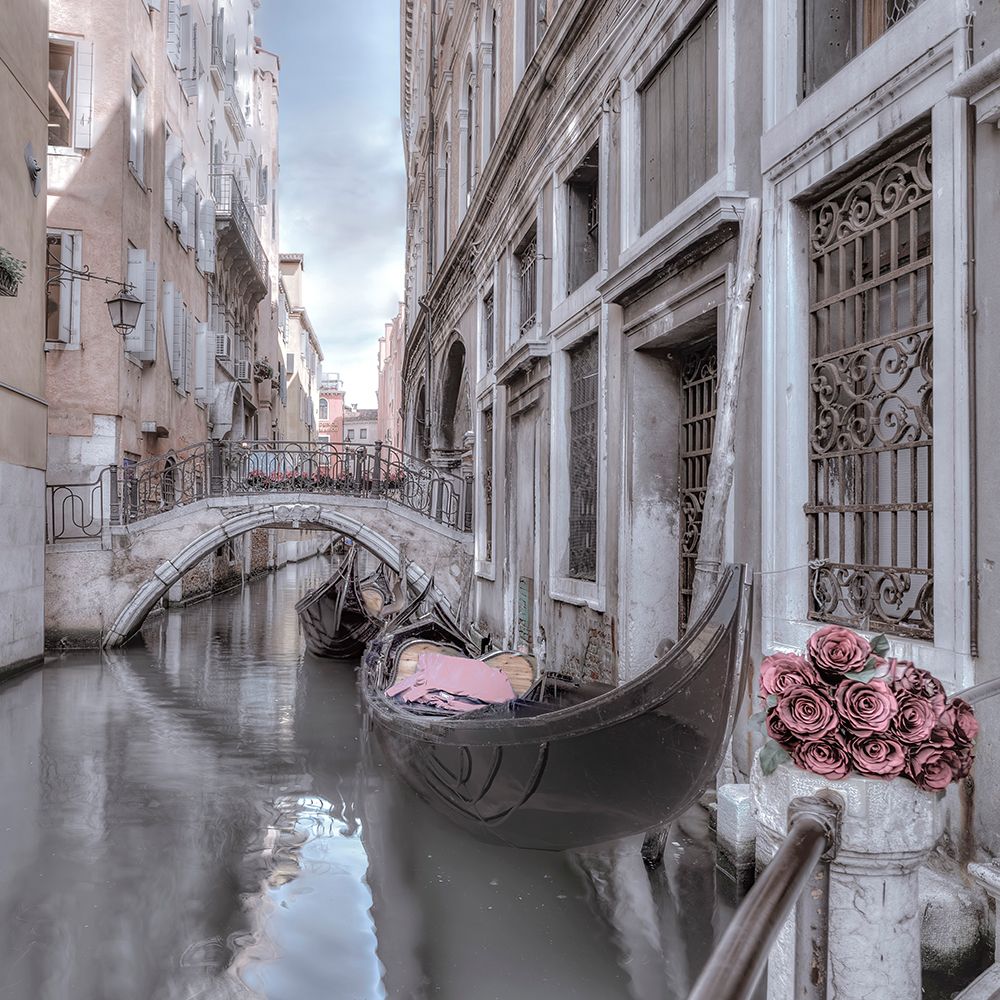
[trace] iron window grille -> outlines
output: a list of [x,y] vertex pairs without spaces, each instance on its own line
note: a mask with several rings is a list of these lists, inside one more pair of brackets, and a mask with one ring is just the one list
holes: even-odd
[[492,407],[484,411],[483,418],[483,468],[484,532],[484,557],[486,561],[492,560],[493,554],[493,468],[494,464],[493,447],[494,419]]
[[810,213],[810,468],[808,505],[809,558],[823,563],[810,571],[810,618],[918,638],[933,638],[932,375],[932,193],[930,140],[924,137],[893,154],[812,206]]
[[599,372],[598,338],[595,333],[569,351],[570,401],[569,482],[569,556],[568,575],[575,579],[596,581],[597,559],[598,451],[598,394]]
[[537,321],[537,235],[534,227],[516,255],[518,265],[520,306],[519,311],[519,335],[524,335],[534,327]]
[[494,332],[495,314],[495,302],[494,293],[492,289],[483,300],[483,334],[485,369],[488,372],[493,370],[495,358],[495,336]]
[[682,355],[680,382],[682,412],[680,442],[680,547],[679,626],[681,635],[686,629],[689,619],[709,468],[712,455],[717,408],[718,354],[714,339],[709,343],[694,346]]

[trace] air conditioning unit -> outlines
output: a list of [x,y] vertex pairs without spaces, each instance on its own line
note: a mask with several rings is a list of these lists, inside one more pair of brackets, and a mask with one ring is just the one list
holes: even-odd
[[234,373],[237,381],[249,384],[252,380],[252,363],[248,360],[238,360],[234,362]]
[[216,334],[216,348],[215,352],[217,357],[230,358],[232,354],[232,345],[231,336],[227,334]]

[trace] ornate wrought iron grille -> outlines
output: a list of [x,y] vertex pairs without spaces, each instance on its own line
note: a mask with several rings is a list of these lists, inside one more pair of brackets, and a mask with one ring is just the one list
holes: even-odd
[[926,137],[907,146],[813,206],[810,215],[811,299],[810,314],[810,476],[808,514],[810,559],[824,562],[810,573],[810,618],[927,639],[933,636],[932,434],[932,333],[931,146]]
[[682,355],[680,388],[682,409],[680,443],[680,537],[679,626],[681,634],[686,630],[690,611],[703,510],[713,446],[717,405],[718,354],[715,340],[705,344],[697,345]]
[[570,440],[569,445],[570,499],[569,522],[569,577],[596,581],[597,546],[598,396],[598,338],[595,333],[569,351],[570,379]]
[[492,289],[483,300],[483,337],[485,368],[487,372],[493,370],[495,355],[495,338],[494,334],[495,312],[495,299]]
[[522,335],[535,325],[537,313],[536,297],[537,291],[536,272],[537,250],[537,239],[534,229],[529,238],[517,254],[519,275],[519,295],[520,299],[519,322],[519,331]]
[[494,426],[493,411],[492,407],[484,411],[483,418],[483,485],[484,507],[484,558],[488,561],[492,559],[493,553],[493,480],[494,452],[493,442]]

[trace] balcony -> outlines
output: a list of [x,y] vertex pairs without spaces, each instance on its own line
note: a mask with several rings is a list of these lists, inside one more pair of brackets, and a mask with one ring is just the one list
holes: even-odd
[[235,85],[235,79],[231,78],[226,80],[224,107],[226,116],[237,138],[241,141],[245,138],[247,123],[244,115],[240,98]]
[[213,177],[213,195],[215,199],[219,265],[245,280],[247,297],[254,303],[258,302],[268,293],[268,263],[266,254],[255,228],[252,215],[245,201],[237,179],[233,174],[218,174]]

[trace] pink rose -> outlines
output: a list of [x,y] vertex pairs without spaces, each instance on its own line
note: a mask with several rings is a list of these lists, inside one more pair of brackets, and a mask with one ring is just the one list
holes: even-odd
[[867,683],[847,680],[841,683],[836,690],[835,697],[837,708],[842,722],[858,735],[867,735],[886,732],[897,710],[897,701],[890,688],[883,680],[873,680]]
[[816,739],[825,735],[835,729],[838,723],[837,717],[832,705],[823,695],[810,687],[802,686],[792,689],[779,699],[776,708],[778,718],[791,734],[799,738]]
[[859,672],[864,669],[871,653],[871,647],[868,641],[851,630],[838,625],[830,625],[822,627],[810,637],[807,643],[807,650],[812,662],[818,669],[834,679],[839,679],[843,674]]
[[926,746],[915,751],[907,763],[907,774],[918,787],[925,790],[941,790],[957,778],[961,767],[954,754],[948,749],[931,746]]
[[848,747],[855,770],[864,775],[882,778],[893,778],[902,773],[907,763],[901,745],[893,739],[879,735],[869,735],[848,740]]
[[894,686],[897,690],[905,691],[923,696],[930,701],[936,713],[939,714],[944,710],[946,701],[944,688],[940,681],[927,671],[918,668],[908,661],[897,661],[899,670]]
[[802,656],[795,653],[776,653],[764,658],[761,664],[760,675],[760,695],[765,699],[770,695],[783,695],[792,688],[800,686],[819,686],[821,682],[817,670]]
[[930,701],[921,695],[903,691],[897,695],[898,710],[891,727],[892,734],[901,741],[908,744],[920,744],[925,742],[931,735],[938,721],[938,717]]
[[835,780],[843,779],[851,769],[851,761],[846,747],[839,735],[832,733],[822,739],[798,742],[791,752],[792,761],[801,769]]
[[972,747],[958,748],[951,751],[952,755],[952,765],[955,772],[955,779],[958,780],[966,778],[970,775],[975,759],[975,753]]
[[771,709],[767,714],[765,724],[765,731],[769,737],[785,749],[789,749],[798,742],[798,738],[790,732],[778,716],[776,709]]
[[939,724],[948,730],[956,747],[970,747],[975,741],[979,732],[979,724],[974,715],[972,707],[962,699],[956,697],[950,701],[940,717]]

